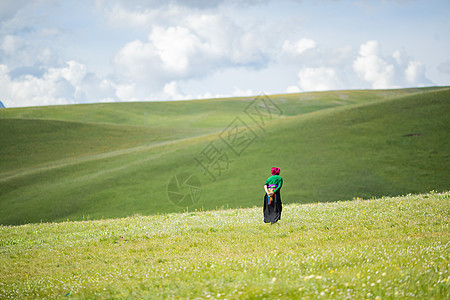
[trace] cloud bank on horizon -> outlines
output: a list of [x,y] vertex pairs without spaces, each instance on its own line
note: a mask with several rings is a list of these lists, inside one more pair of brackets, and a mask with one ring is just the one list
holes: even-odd
[[450,3],[446,0],[398,0],[394,1],[344,0],[249,0],[245,1],[171,0],[130,0],[63,1],[45,0],[37,1],[13,0],[0,3],[0,100],[8,107],[102,102],[176,100],[255,95],[263,91],[268,94],[347,89],[378,89],[441,85],[450,85]]

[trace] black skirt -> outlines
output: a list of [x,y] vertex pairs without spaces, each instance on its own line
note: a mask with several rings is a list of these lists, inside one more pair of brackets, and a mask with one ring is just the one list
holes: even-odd
[[265,194],[264,199],[263,214],[264,212],[264,222],[267,223],[274,223],[281,219],[282,205],[280,193],[279,191],[278,193],[274,194],[273,198],[270,204],[269,204],[268,200],[268,196],[269,195]]

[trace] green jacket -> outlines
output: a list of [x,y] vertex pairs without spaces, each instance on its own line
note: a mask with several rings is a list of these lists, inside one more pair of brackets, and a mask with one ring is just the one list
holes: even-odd
[[265,185],[267,185],[269,187],[271,185],[277,185],[277,188],[272,192],[277,193],[278,193],[281,187],[282,187],[283,181],[282,177],[281,177],[278,175],[273,175],[266,180]]

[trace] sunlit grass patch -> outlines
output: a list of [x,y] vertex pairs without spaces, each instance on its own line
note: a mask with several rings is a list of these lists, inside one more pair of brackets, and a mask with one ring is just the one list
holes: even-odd
[[169,214],[147,217],[139,216],[110,220],[33,224],[0,228],[0,299],[35,298],[135,298],[155,298],[159,299],[194,298],[214,299],[291,298],[383,299],[390,298],[447,298],[450,291],[450,230],[450,193],[432,193],[422,195],[411,195],[400,197],[300,205],[285,205],[281,222],[273,225],[263,224],[261,207],[255,208]]

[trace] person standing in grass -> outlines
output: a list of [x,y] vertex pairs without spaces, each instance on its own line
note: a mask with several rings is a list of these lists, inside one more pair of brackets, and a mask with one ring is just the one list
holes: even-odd
[[273,167],[271,170],[272,177],[271,175],[266,181],[264,187],[266,193],[264,197],[264,204],[263,208],[264,216],[264,222],[273,224],[281,219],[282,205],[280,193],[281,188],[283,183],[283,178],[279,175],[281,170],[277,167]]

